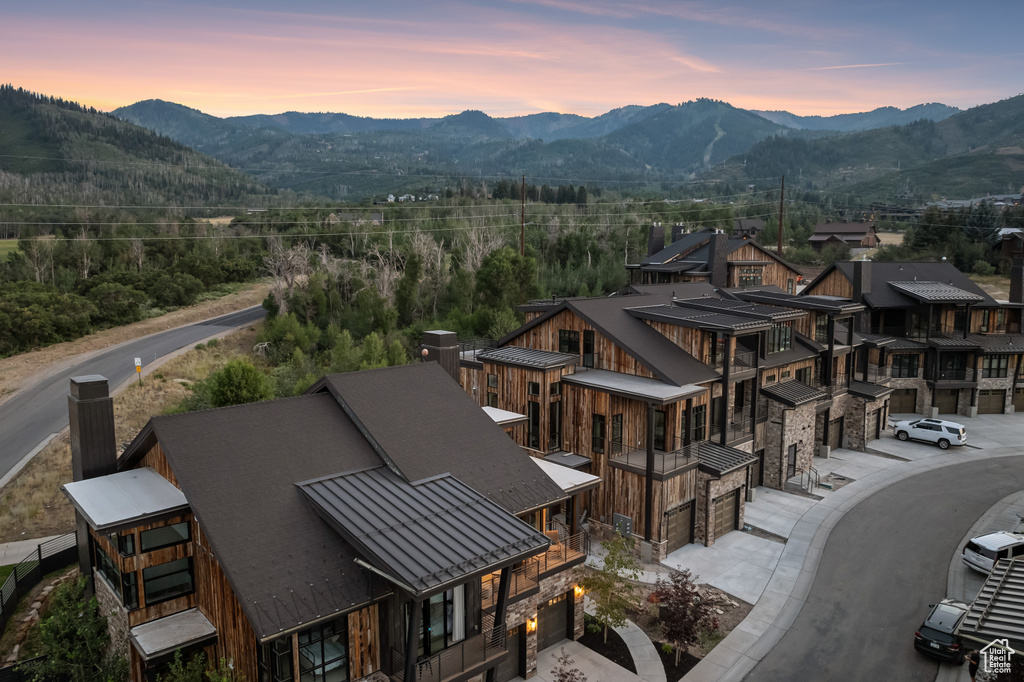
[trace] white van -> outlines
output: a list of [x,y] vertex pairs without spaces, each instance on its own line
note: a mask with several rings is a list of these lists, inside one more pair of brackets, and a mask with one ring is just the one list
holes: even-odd
[[962,550],[962,559],[965,564],[976,570],[987,574],[991,572],[996,561],[1003,559],[1011,559],[1015,557],[1024,557],[1024,535],[1005,531],[996,531],[971,539]]

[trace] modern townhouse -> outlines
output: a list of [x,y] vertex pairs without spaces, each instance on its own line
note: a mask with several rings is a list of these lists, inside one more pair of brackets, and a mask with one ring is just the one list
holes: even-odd
[[437,363],[429,363],[329,376],[298,397],[151,419],[118,459],[113,440],[113,413],[105,378],[94,376],[72,378],[69,401],[75,481],[63,487],[77,511],[80,561],[119,641],[129,642],[132,680],[154,680],[176,651],[205,651],[208,660],[226,659],[244,679],[269,682],[366,680],[504,680],[534,674],[538,649],[582,634],[582,596],[571,569],[585,560],[586,546],[551,516],[588,487],[590,476],[529,458]]

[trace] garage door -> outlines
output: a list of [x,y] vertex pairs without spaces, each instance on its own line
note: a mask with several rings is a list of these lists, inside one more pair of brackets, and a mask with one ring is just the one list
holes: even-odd
[[669,553],[683,546],[692,542],[693,529],[692,514],[693,507],[692,502],[665,513],[667,549]]
[[538,652],[556,644],[568,638],[568,611],[571,601],[567,598],[570,592],[543,603],[538,610]]
[[739,499],[737,490],[726,494],[716,499],[714,503],[715,524],[714,537],[716,539],[731,531],[736,529],[738,516],[738,503]]
[[759,486],[763,485],[763,470],[765,453],[762,448],[755,453],[756,460],[751,464],[750,486],[755,488]]
[[1024,388],[1015,388],[1013,398],[1013,403],[1016,413],[1020,413],[1024,412]]
[[940,414],[956,414],[959,395],[959,389],[935,389],[934,407],[937,407]]
[[895,389],[892,394],[890,400],[890,414],[897,413],[916,413],[917,389]]
[[1006,390],[980,390],[978,400],[978,412],[985,414],[1002,414],[1004,410]]
[[521,640],[526,631],[522,624],[507,631],[507,644],[508,656],[497,667],[495,673],[496,682],[505,682],[523,675],[521,657],[526,648],[521,645]]

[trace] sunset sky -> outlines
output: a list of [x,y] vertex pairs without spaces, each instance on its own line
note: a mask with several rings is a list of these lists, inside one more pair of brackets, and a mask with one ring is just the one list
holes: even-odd
[[434,117],[476,108],[498,117],[554,110],[591,116],[628,104],[678,103],[699,97],[716,98],[747,109],[783,109],[800,114],[833,114],[938,101],[964,109],[1019,94],[1024,70],[1019,0],[885,0],[766,0],[707,2],[571,0],[439,1],[218,0],[214,2],[40,0],[4,3],[0,12],[0,80],[106,110],[157,97],[221,116],[290,111],[326,111],[378,117]]

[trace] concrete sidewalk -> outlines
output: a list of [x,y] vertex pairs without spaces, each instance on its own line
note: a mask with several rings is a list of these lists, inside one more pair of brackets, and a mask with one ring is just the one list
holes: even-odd
[[50,536],[46,537],[0,544],[0,566],[15,565],[37,550],[36,546],[61,536]]

